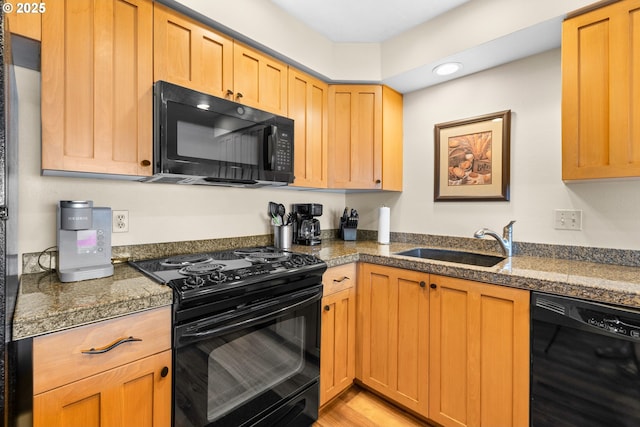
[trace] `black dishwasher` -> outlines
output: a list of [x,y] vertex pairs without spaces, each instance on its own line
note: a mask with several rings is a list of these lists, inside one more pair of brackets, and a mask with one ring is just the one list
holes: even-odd
[[640,350],[640,310],[533,292],[531,308],[531,427],[538,427],[609,427],[640,426],[640,364],[638,357]]

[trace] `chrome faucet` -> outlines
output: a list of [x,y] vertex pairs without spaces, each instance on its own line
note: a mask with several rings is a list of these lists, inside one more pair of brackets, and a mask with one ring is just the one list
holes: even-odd
[[475,232],[474,235],[475,238],[482,238],[486,235],[493,237],[497,240],[501,247],[506,257],[511,257],[513,254],[513,225],[516,221],[510,221],[503,229],[503,236],[501,237],[495,232],[489,229],[485,228],[480,229]]

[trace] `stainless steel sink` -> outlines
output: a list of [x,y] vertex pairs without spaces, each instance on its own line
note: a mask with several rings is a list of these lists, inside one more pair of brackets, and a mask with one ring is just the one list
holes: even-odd
[[458,263],[477,266],[490,267],[495,265],[505,259],[504,257],[468,252],[451,250],[427,248],[417,248],[410,250],[396,253],[396,255],[400,255],[432,260],[443,261]]

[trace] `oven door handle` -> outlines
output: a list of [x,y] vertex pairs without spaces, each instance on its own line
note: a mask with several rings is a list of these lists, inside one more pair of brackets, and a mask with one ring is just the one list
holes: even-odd
[[[204,330],[205,327],[193,327],[194,332],[186,332],[181,335],[181,338],[195,338],[199,339],[222,334],[229,333],[256,325],[272,318],[276,318],[284,312],[297,309],[310,303],[321,300],[322,296],[322,290],[321,290],[302,300],[298,300],[299,295],[293,295],[287,298],[287,303],[294,299],[298,301],[275,310],[272,308],[283,304],[282,299],[273,304],[265,304],[260,307],[262,311],[268,310],[266,313],[248,318],[240,321],[228,323],[226,325]],[[244,311],[237,316],[240,317],[248,312]]]

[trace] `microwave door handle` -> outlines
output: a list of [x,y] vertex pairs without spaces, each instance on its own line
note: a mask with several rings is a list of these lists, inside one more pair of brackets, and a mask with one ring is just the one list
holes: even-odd
[[265,142],[267,146],[266,150],[265,161],[265,165],[267,166],[267,170],[273,170],[275,161],[274,156],[274,152],[275,140],[277,133],[277,127],[274,125],[272,125],[265,129]]

